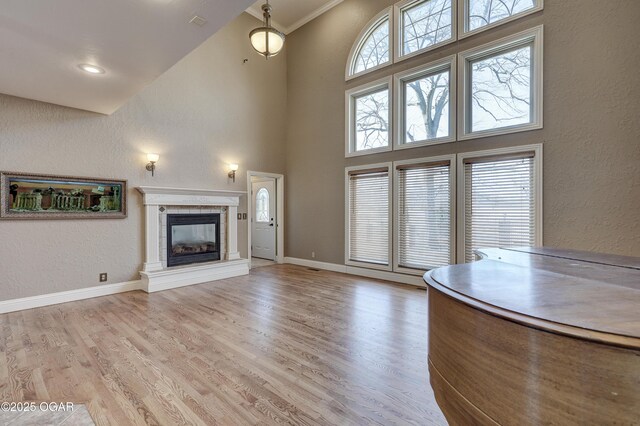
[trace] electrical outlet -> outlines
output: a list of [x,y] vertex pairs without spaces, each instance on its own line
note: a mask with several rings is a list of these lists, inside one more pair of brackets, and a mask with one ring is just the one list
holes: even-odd
[[107,282],[108,278],[108,274],[106,273],[100,273],[99,276],[99,282]]
[[311,254],[311,257],[314,258],[315,258],[315,252],[314,250]]

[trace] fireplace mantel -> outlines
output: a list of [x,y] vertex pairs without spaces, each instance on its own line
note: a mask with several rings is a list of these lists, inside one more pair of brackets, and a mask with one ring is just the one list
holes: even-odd
[[168,188],[144,186],[137,188],[139,192],[143,194],[143,205],[169,205],[192,206],[238,206],[240,197],[246,195],[246,191],[209,190],[203,189]]
[[[136,188],[143,196],[143,203],[145,207],[145,261],[141,275],[147,291],[151,292],[248,274],[248,260],[240,258],[237,245],[238,236],[237,225],[237,211],[241,197],[247,194],[243,191],[235,191],[144,186]],[[191,265],[168,268],[164,266],[160,259],[160,208],[169,206],[188,207],[204,207],[209,206],[226,207],[227,211],[226,253],[221,261],[204,264]]]

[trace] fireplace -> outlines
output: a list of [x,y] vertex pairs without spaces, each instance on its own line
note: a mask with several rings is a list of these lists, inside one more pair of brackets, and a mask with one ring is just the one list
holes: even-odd
[[220,214],[167,214],[167,267],[215,261],[221,259],[220,246]]

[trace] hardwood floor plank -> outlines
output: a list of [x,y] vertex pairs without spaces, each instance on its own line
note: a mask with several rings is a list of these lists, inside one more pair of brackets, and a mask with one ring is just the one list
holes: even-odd
[[97,425],[263,425],[282,424],[305,425],[410,425],[442,425],[446,423],[435,402],[428,380],[427,355],[427,299],[424,291],[369,279],[289,265],[280,265],[254,269],[248,276],[151,294],[133,292],[0,315],[0,397],[12,401],[72,401],[86,404]]

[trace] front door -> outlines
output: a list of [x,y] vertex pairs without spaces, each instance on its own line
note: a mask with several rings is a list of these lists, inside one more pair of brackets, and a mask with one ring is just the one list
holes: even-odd
[[276,256],[276,202],[275,179],[266,179],[252,183],[253,210],[252,235],[252,256],[264,259],[275,260]]

